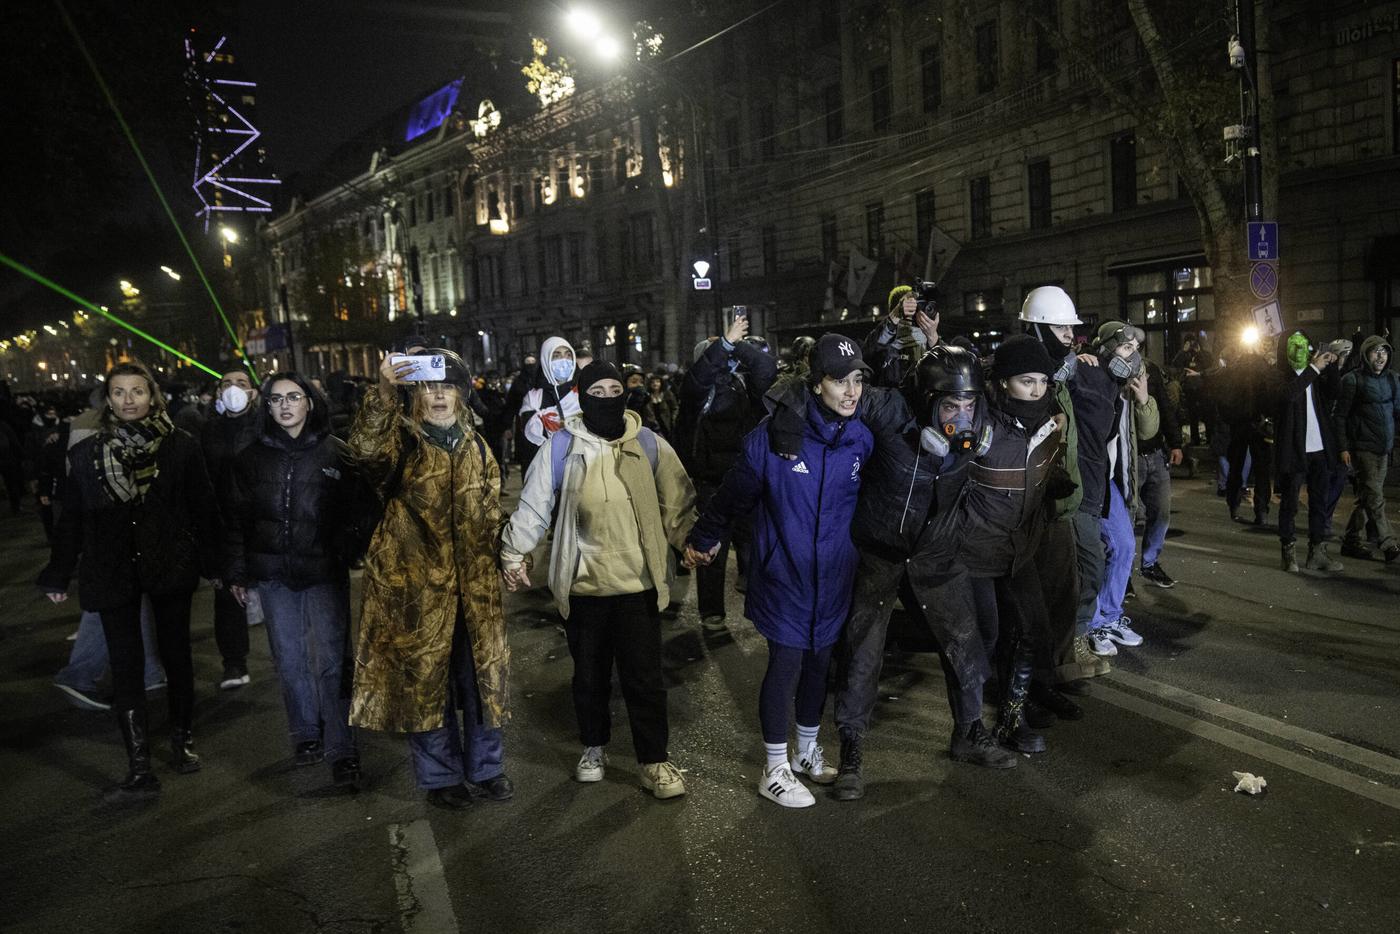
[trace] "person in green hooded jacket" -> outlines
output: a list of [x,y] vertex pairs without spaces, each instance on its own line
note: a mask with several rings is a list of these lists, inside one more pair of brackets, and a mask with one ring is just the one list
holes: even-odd
[[1393,349],[1385,337],[1370,336],[1361,343],[1359,365],[1342,378],[1334,413],[1334,420],[1343,463],[1351,468],[1356,478],[1356,504],[1349,519],[1341,550],[1343,556],[1367,559],[1374,558],[1365,541],[1368,525],[1374,525],[1380,550],[1388,564],[1400,557],[1400,545],[1386,516],[1384,486],[1389,463],[1394,447],[1396,422],[1400,417],[1400,377],[1390,370]]

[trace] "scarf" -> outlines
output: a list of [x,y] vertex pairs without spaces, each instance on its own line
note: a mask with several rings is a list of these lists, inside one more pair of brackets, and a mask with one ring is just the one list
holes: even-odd
[[97,448],[97,469],[107,493],[113,501],[122,503],[143,501],[159,472],[156,457],[162,441],[175,427],[165,411],[156,411],[132,422],[119,422],[104,432]]
[[421,424],[421,430],[430,442],[441,449],[449,452],[453,451],[465,435],[461,427],[456,421],[447,426],[438,426],[424,420]]
[[1000,407],[1008,414],[1015,418],[1028,430],[1035,430],[1049,417],[1054,400],[1052,394],[1048,391],[1037,400],[1017,400],[1008,396],[1000,401]]

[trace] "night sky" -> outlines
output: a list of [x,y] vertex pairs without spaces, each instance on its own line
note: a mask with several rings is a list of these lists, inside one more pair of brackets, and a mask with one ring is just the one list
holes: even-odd
[[339,143],[409,100],[454,78],[469,49],[470,23],[461,11],[477,5],[468,0],[414,0],[410,2],[322,0],[242,0],[236,40],[253,79],[259,82],[259,114],[263,122],[271,165],[284,177],[314,169]]

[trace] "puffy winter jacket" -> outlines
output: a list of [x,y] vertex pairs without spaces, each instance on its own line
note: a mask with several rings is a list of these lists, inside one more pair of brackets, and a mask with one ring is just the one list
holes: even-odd
[[1360,368],[1351,370],[1343,377],[1335,411],[1336,432],[1341,450],[1367,452],[1380,455],[1388,454],[1394,448],[1396,421],[1400,416],[1400,377],[1390,370],[1390,358],[1381,373],[1375,374],[1364,356],[1378,346],[1391,347],[1381,336],[1371,336],[1361,344]]
[[1042,507],[1051,468],[1058,457],[1063,417],[1048,417],[1038,425],[1027,427],[998,408],[992,407],[993,434],[991,445],[969,468],[967,489],[960,506],[964,532],[960,559],[973,577],[1005,577],[1034,555],[1047,517]]
[[88,611],[110,610],[136,601],[142,594],[165,595],[195,590],[201,577],[221,577],[223,531],[215,497],[197,441],[177,428],[164,438],[156,454],[157,473],[143,501],[116,502],[107,494],[98,465],[101,433],[87,437],[68,450],[69,471],[49,564],[40,575],[38,585],[49,592],[66,592],[74,572],[78,575],[80,607]]
[[209,477],[216,487],[224,482],[224,474],[234,457],[259,437],[262,431],[265,407],[259,400],[250,404],[242,414],[236,416],[216,415],[205,422],[199,437]]
[[702,513],[689,539],[697,550],[706,551],[726,538],[733,522],[756,511],[753,521],[753,565],[749,570],[745,612],[765,638],[790,647],[821,648],[834,644],[849,613],[858,553],[849,533],[861,485],[862,468],[868,462],[875,443],[871,431],[856,418],[827,420],[817,404],[807,406],[805,435],[797,461],[770,452],[766,420],[745,438],[742,451]]
[[294,591],[340,580],[348,568],[348,545],[344,534],[351,511],[365,499],[356,495],[348,447],[323,428],[314,430],[309,427],[295,440],[269,419],[266,432],[234,458],[224,481],[227,576],[231,582],[245,585],[261,581],[278,581]]
[[697,487],[716,487],[738,456],[745,437],[764,416],[763,398],[777,377],[777,363],[772,357],[746,341],[728,346],[722,338],[712,342],[694,363],[682,382],[679,414],[671,440]]

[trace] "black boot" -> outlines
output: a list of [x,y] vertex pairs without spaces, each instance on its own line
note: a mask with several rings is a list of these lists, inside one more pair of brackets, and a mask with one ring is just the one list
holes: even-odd
[[1044,737],[1032,730],[1027,723],[1024,710],[1028,696],[1032,673],[1030,658],[1018,659],[1006,680],[1004,698],[1000,708],[996,733],[997,741],[1004,747],[1017,752],[1030,754],[1044,752],[1046,747]]
[[838,772],[833,788],[833,796],[838,800],[848,801],[862,798],[864,793],[863,780],[861,772],[862,764],[861,736],[850,730],[840,730],[841,749]]
[[1033,681],[1030,688],[1030,702],[1039,708],[1051,712],[1058,720],[1081,720],[1084,715],[1083,709],[1060,690],[1040,682]]
[[176,772],[182,774],[189,774],[201,770],[201,760],[192,747],[192,698],[179,697],[172,684],[172,693],[170,703],[172,726],[171,742],[173,755],[173,765]]
[[118,710],[117,719],[128,757],[129,770],[127,776],[113,790],[114,795],[124,798],[144,798],[154,796],[160,789],[159,780],[151,773],[151,761],[145,710]]
[[1017,761],[1015,754],[999,746],[992,733],[988,731],[979,719],[964,728],[955,725],[950,747],[950,756],[954,761],[965,762],[989,768],[1003,769],[1016,767]]

